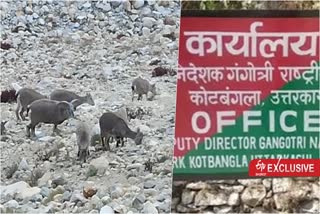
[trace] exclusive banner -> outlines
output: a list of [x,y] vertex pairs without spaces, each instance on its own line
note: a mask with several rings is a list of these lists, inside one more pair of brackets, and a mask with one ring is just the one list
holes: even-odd
[[250,162],[249,169],[249,176],[256,177],[320,177],[320,159],[255,159]]
[[248,178],[249,162],[255,159],[319,159],[320,139],[320,113],[319,108],[320,102],[319,79],[320,74],[319,57],[320,36],[319,31],[319,10],[291,11],[249,11],[223,10],[221,11],[182,11],[181,18],[179,48],[179,65],[177,87],[173,175],[175,180],[194,178],[207,178],[211,179],[232,178]]

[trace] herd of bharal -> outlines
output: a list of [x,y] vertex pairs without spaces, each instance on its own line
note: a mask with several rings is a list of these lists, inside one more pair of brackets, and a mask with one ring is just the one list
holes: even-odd
[[[76,136],[78,148],[77,158],[82,162],[86,162],[89,154],[89,149],[93,136],[92,128],[79,118],[75,118],[74,113],[79,105],[86,103],[93,106],[95,103],[90,93],[88,93],[84,96],[80,96],[71,91],[63,89],[57,89],[51,92],[49,96],[44,95],[31,88],[26,87],[22,88],[18,85],[16,86],[20,89],[16,90],[17,103],[16,114],[17,120],[26,120],[25,116],[29,117],[30,122],[26,127],[27,136],[32,139],[36,139],[35,128],[39,123],[53,124],[53,134],[61,134],[61,131],[57,127],[58,125],[71,118],[79,120],[76,127]],[[131,138],[137,145],[142,144],[143,134],[138,127],[136,131],[132,131],[128,126],[127,113],[125,109],[121,109],[116,112],[107,112],[103,113],[99,120],[100,132],[100,139],[102,143],[102,149],[110,151],[110,147],[109,142],[116,140],[116,148],[120,144],[124,147],[124,138]],[[132,92],[132,102],[134,99],[135,94],[138,94],[138,100],[142,100],[142,96],[145,95],[147,100],[151,101],[156,94],[156,88],[155,84],[151,84],[146,80],[140,77],[134,79],[131,86]],[[148,98],[149,92],[153,95]]]

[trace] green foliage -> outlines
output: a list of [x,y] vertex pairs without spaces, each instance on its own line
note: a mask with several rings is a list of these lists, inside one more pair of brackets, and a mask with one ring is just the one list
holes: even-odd
[[199,10],[200,8],[201,1],[183,1],[181,2],[182,8],[182,10]]
[[283,10],[290,9],[320,9],[320,0],[310,1],[297,1],[299,0],[293,1],[284,0],[274,1],[263,1],[239,0],[235,1],[229,0],[206,0],[192,1],[182,0],[182,10],[212,10],[235,9],[262,9],[266,10],[279,9]]
[[226,1],[225,7],[227,7],[224,9],[243,9],[243,3],[244,3],[246,2],[238,1]]
[[223,2],[219,1],[201,1],[200,5],[200,9],[203,10],[219,10],[224,9],[225,6]]

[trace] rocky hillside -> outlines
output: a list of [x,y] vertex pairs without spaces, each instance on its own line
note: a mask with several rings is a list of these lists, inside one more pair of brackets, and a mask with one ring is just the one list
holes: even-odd
[[[41,124],[36,130],[37,139],[31,140],[26,137],[26,126],[30,121],[17,122],[15,115],[16,103],[1,103],[1,121],[8,121],[5,125],[6,133],[1,136],[0,150],[1,154],[1,212],[17,212],[42,213],[46,212],[75,213],[146,213],[169,212],[171,199],[171,175],[174,122],[176,79],[173,72],[168,75],[152,77],[152,70],[177,69],[177,59],[180,8],[179,1],[146,1],[140,0],[130,1],[76,1],[30,0],[26,1],[0,1],[1,27],[1,90],[9,89],[12,83],[17,83],[23,87],[30,87],[45,95],[49,95],[56,87],[71,90],[83,96],[90,92],[95,102],[94,107],[84,103],[75,112],[76,119],[70,119],[58,126],[62,132],[61,136],[52,134],[52,125]],[[77,120],[83,120],[96,130],[99,118],[105,111],[115,111],[122,106],[126,107],[131,118],[128,126],[135,131],[138,127],[144,134],[143,143],[137,146],[130,138],[123,147],[116,148],[115,143],[111,144],[111,151],[102,151],[100,143],[92,144],[88,161],[82,165],[77,160],[77,151],[75,129]],[[153,100],[131,100],[131,83],[138,75],[156,84],[157,94]]]

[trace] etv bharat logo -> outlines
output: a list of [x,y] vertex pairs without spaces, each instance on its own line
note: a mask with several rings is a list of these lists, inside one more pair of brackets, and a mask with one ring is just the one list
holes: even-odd
[[249,174],[252,176],[266,176],[270,174],[270,173],[274,173],[275,169],[278,169],[280,164],[281,158],[279,159],[274,159],[254,160],[252,161],[257,161],[254,166],[254,163],[253,162],[249,169]]
[[265,176],[266,174],[267,173],[263,173],[264,169],[266,168],[266,164],[263,163],[262,160],[259,160],[256,165],[256,167],[255,165],[256,169],[259,173],[256,172],[256,176]]

